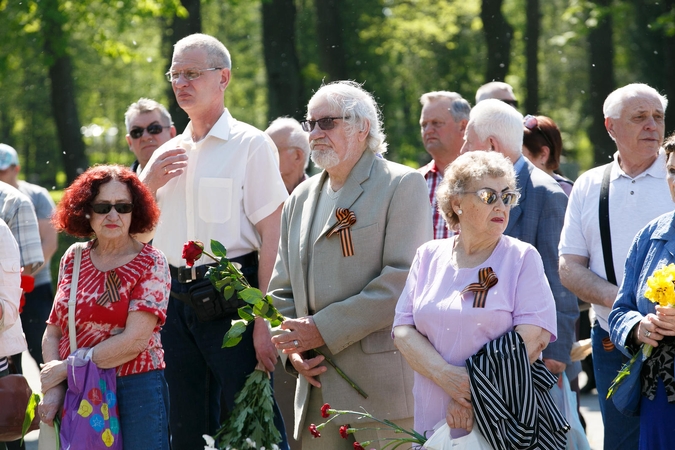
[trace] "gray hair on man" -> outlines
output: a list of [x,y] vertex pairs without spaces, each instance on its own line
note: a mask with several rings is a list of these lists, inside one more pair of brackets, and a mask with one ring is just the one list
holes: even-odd
[[304,166],[306,170],[309,163],[310,153],[308,134],[302,128],[301,124],[296,119],[288,117],[281,117],[274,120],[265,131],[268,135],[278,132],[283,131],[287,132],[288,140],[288,145],[294,147],[301,149],[305,158],[305,162]]
[[495,137],[503,147],[506,152],[522,154],[523,132],[523,117],[516,109],[501,101],[496,99],[487,99],[474,106],[470,114],[470,122],[474,131],[479,139],[483,141],[487,140],[489,136]]
[[163,126],[171,126],[173,123],[170,114],[164,105],[154,100],[147,98],[140,98],[138,101],[131,104],[125,113],[125,125],[128,133],[130,130],[130,123],[131,119],[134,114],[149,113],[155,111],[159,111],[160,115],[163,120]]
[[491,98],[495,91],[501,91],[506,90],[515,98],[513,91],[513,87],[509,84],[504,82],[497,81],[493,81],[485,84],[480,87],[476,93],[476,105],[480,102]]
[[660,101],[665,113],[668,103],[666,96],[660,94],[657,90],[646,84],[640,83],[632,83],[617,89],[608,95],[603,105],[603,113],[605,118],[620,118],[624,103],[628,99],[642,96],[647,97],[655,97]]
[[212,36],[200,33],[195,33],[179,40],[175,45],[174,50],[174,54],[181,52],[187,49],[202,49],[206,51],[207,55],[207,64],[211,67],[231,69],[231,58],[229,52],[222,42]]
[[370,125],[369,133],[366,144],[367,149],[377,154],[384,154],[387,149],[381,112],[373,96],[355,81],[345,80],[330,83],[322,86],[311,98],[308,105],[309,110],[312,104],[324,97],[328,103],[340,112],[340,116],[344,119],[348,136],[366,128],[366,122]]
[[469,117],[471,109],[469,102],[456,92],[444,91],[434,91],[423,94],[420,98],[420,102],[422,106],[425,106],[429,103],[438,100],[447,99],[451,102],[448,110],[451,114],[455,122],[459,122],[463,120],[469,120]]

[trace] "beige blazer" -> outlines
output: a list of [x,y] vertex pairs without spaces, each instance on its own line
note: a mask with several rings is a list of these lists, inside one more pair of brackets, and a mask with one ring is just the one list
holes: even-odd
[[[347,208],[356,214],[356,222],[351,228],[354,250],[354,256],[343,257],[339,234],[327,239],[326,232],[337,220],[334,212],[316,242],[309,242],[313,213],[327,175],[325,171],[298,186],[284,205],[282,216],[280,245],[269,289],[278,309],[287,317],[310,316],[307,287],[308,265],[313,264],[316,309],[313,318],[326,344],[321,350],[332,356],[338,366],[370,396],[365,400],[331,367],[320,377],[323,399],[334,408],[356,410],[365,409],[379,418],[392,420],[413,417],[413,372],[394,345],[391,333],[396,304],[404,285],[417,248],[432,238],[431,210],[426,183],[423,177],[412,169],[383,159],[366,150],[349,175],[337,202],[337,207]],[[296,389],[294,434],[297,439],[304,424],[310,384],[301,376]],[[342,416],[345,424],[350,416]]]

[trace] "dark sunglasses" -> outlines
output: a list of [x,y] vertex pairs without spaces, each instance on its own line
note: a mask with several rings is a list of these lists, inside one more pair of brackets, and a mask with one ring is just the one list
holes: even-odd
[[512,100],[502,99],[498,99],[501,101],[515,108],[517,108],[519,103],[518,102],[517,100]]
[[132,212],[133,208],[133,203],[119,203],[115,204],[105,203],[98,203],[96,204],[92,204],[91,207],[94,213],[104,215],[110,213],[113,207],[118,214],[128,214]]
[[477,191],[469,192],[465,192],[465,194],[476,194],[482,202],[487,205],[491,205],[497,202],[500,197],[505,206],[515,206],[520,198],[520,194],[515,191],[507,191],[499,193],[490,188],[484,188]]
[[538,119],[534,116],[530,115],[524,116],[524,127],[531,131],[538,130],[542,135],[549,146],[550,151],[553,152],[555,147],[552,142],[548,136],[541,128],[538,123]]
[[138,127],[132,128],[129,132],[130,137],[134,139],[138,139],[142,137],[145,130],[147,130],[149,134],[154,135],[160,134],[166,128],[170,128],[170,126],[163,126],[159,124],[155,123],[145,128]]
[[321,130],[332,130],[335,126],[334,120],[338,120],[349,119],[349,117],[326,117],[316,120],[305,120],[300,122],[304,131],[311,132],[314,128],[317,123]]

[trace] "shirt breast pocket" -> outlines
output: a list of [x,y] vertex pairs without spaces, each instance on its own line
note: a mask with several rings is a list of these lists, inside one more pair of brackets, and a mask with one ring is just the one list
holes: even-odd
[[199,180],[199,188],[198,192],[199,206],[199,217],[207,223],[224,223],[230,220],[232,214],[233,192],[233,179],[229,178],[208,178],[204,177]]

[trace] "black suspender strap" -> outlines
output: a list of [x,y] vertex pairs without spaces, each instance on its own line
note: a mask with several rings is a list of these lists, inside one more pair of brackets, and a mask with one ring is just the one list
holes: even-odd
[[607,281],[617,286],[616,274],[615,276],[612,252],[609,213],[609,188],[610,176],[613,162],[605,166],[601,187],[599,206],[599,222],[602,248]]

